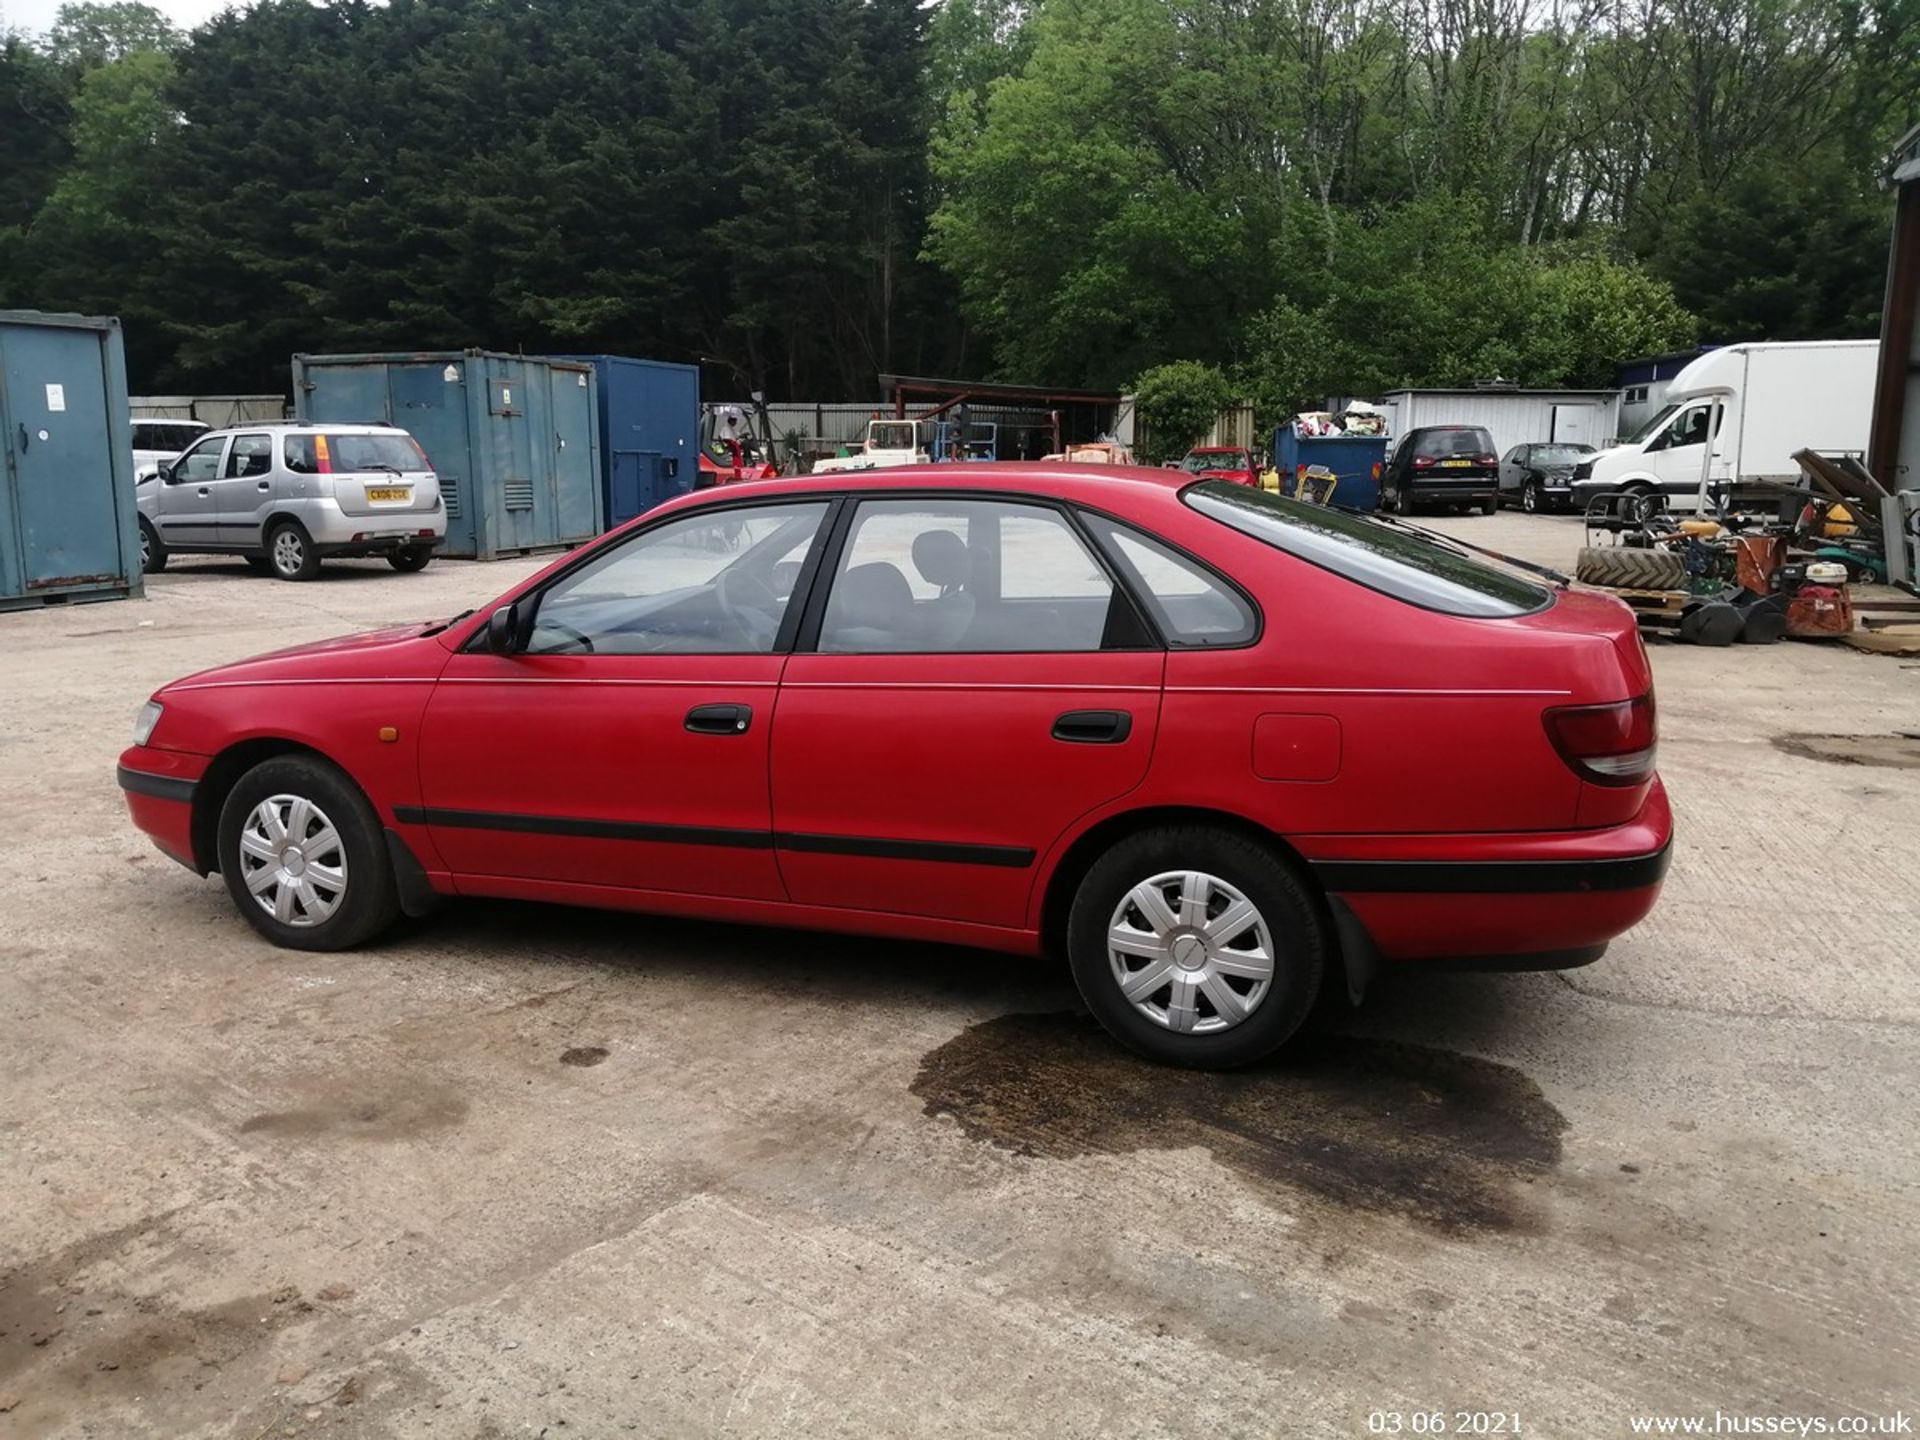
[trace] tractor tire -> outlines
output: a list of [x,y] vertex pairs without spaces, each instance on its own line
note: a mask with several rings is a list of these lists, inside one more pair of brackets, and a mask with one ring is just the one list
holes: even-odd
[[1686,589],[1687,579],[1684,557],[1674,551],[1617,546],[1587,546],[1579,552],[1575,575],[1580,582],[1609,588],[1671,591]]

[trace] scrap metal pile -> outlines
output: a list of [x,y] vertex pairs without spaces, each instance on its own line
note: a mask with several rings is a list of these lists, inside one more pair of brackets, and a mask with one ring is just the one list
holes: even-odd
[[1797,453],[1807,484],[1761,486],[1759,511],[1722,504],[1716,516],[1680,519],[1668,513],[1661,497],[1622,491],[1599,495],[1587,506],[1587,537],[1574,574],[1581,584],[1613,592],[1637,610],[1644,626],[1673,630],[1682,641],[1699,644],[1770,643],[1783,637],[1822,638],[1851,635],[1856,625],[1853,585],[1884,585],[1887,578],[1884,544],[1877,519],[1884,490],[1856,463],[1804,451]]

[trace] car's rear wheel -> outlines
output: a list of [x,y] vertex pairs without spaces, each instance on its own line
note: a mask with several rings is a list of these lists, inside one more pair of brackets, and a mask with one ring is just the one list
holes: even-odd
[[390,552],[386,558],[391,567],[403,573],[416,573],[425,569],[432,558],[432,551],[419,547],[406,547]]
[[165,570],[169,555],[150,522],[142,515],[138,520],[141,569],[144,574],[153,574]]
[[399,913],[397,891],[381,825],[369,801],[345,774],[318,757],[286,756],[264,761],[243,775],[229,793],[217,828],[221,872],[234,902],[248,922],[275,944],[300,950],[337,951],[359,945],[389,925]]
[[283,580],[302,581],[313,579],[320,570],[320,561],[310,538],[301,525],[293,521],[282,521],[269,532],[266,543],[267,557],[273,574]]
[[1080,885],[1069,915],[1068,952],[1077,985],[1095,1017],[1120,1043],[1153,1060],[1197,1068],[1226,1068],[1251,1063],[1273,1052],[1296,1032],[1311,1010],[1327,965],[1328,945],[1318,907],[1306,885],[1274,850],[1247,836],[1201,826],[1175,826],[1145,831],[1122,840],[1096,861]]
[[1491,515],[1495,513],[1498,503],[1497,496],[1489,496],[1481,502],[1480,508],[1482,515]]

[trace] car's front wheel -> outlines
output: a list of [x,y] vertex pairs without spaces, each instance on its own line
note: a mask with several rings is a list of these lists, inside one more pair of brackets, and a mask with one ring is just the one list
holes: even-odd
[[1540,513],[1545,510],[1544,494],[1541,484],[1537,481],[1528,481],[1523,488],[1521,495],[1521,507],[1524,512],[1530,514]]
[[218,826],[219,866],[230,894],[246,920],[276,945],[303,950],[336,951],[359,945],[388,926],[399,912],[396,886],[379,819],[365,796],[343,772],[317,757],[285,756],[261,762],[239,779],[225,801]]
[[159,573],[165,569],[168,559],[168,555],[152,524],[142,515],[138,520],[141,569],[146,574]]
[[1288,1041],[1312,1010],[1327,966],[1329,946],[1318,908],[1306,885],[1276,852],[1251,837],[1200,826],[1176,826],[1145,831],[1118,842],[1092,866],[1076,893],[1069,917],[1068,952],[1076,982],[1093,1015],[1119,1042],[1154,1060],[1197,1068],[1228,1068],[1257,1061]]

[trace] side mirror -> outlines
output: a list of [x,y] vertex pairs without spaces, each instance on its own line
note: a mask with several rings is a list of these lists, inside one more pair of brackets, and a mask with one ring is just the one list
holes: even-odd
[[525,641],[520,632],[518,604],[507,604],[496,609],[489,617],[487,631],[487,642],[489,650],[495,654],[508,655],[517,653],[524,648]]
[[175,483],[173,462],[162,462],[157,467],[155,473],[162,483],[170,485]]

